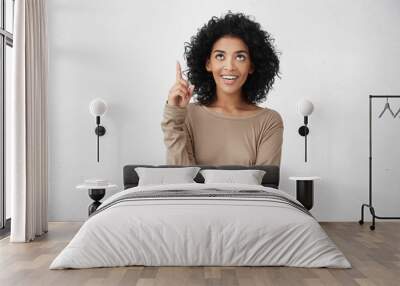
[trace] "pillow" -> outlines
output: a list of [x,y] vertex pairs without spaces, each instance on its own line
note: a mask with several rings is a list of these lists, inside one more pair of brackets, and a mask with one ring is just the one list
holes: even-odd
[[154,168],[138,167],[134,169],[138,173],[139,179],[138,186],[152,185],[175,184],[191,183],[195,183],[194,179],[201,168],[197,167],[187,167],[165,168]]
[[256,169],[248,170],[215,170],[208,169],[200,171],[200,172],[204,178],[206,183],[233,183],[244,184],[257,185],[261,185],[264,176],[266,172],[262,170],[254,170]]

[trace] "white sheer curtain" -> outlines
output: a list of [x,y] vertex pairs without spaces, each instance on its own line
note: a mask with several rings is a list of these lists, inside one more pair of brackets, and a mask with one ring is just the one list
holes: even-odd
[[11,242],[28,242],[41,235],[48,230],[47,210],[48,170],[47,154],[48,150],[47,135],[47,92],[48,70],[47,25],[47,13],[46,0],[15,0],[14,45],[13,49],[14,55],[13,89],[10,100],[10,109],[6,116],[9,122],[6,136],[9,136],[9,154],[7,163],[11,192]]

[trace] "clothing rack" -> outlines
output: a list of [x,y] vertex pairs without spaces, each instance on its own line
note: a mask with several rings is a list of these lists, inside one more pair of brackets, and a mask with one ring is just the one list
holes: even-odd
[[361,220],[358,221],[361,226],[364,222],[364,207],[368,207],[372,216],[372,224],[370,227],[371,230],[375,230],[375,219],[390,219],[394,220],[396,219],[400,219],[400,217],[388,217],[380,216],[376,215],[372,200],[372,102],[374,98],[383,98],[387,99],[392,98],[400,98],[400,95],[369,95],[369,204],[362,204],[361,209]]

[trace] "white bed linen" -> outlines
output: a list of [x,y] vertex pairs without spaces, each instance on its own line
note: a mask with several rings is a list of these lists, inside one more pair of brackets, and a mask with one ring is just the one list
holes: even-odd
[[[135,265],[156,266],[191,266],[195,265],[234,266],[281,266],[351,268],[350,264],[314,218],[291,206],[277,203],[254,199],[208,198],[191,198],[186,200],[168,199],[157,199],[121,202],[108,208],[88,219],[71,241],[50,265],[50,269],[103,267]],[[108,203],[130,192],[162,190],[201,190],[205,188],[217,188],[227,190],[260,190],[273,191],[295,201],[293,197],[281,191],[261,186],[233,184],[204,184],[191,183],[183,184],[135,187],[118,193],[105,200],[99,209]]]

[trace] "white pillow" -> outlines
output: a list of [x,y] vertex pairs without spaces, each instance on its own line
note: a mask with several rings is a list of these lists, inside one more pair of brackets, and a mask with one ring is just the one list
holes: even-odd
[[266,172],[262,170],[221,170],[207,169],[205,170],[201,170],[200,172],[204,178],[206,183],[231,183],[244,184],[257,185],[261,185],[263,177]]
[[175,184],[191,183],[195,183],[194,179],[200,169],[199,167],[187,167],[165,168],[154,168],[138,167],[134,169],[138,173],[139,179],[138,186],[152,185]]

